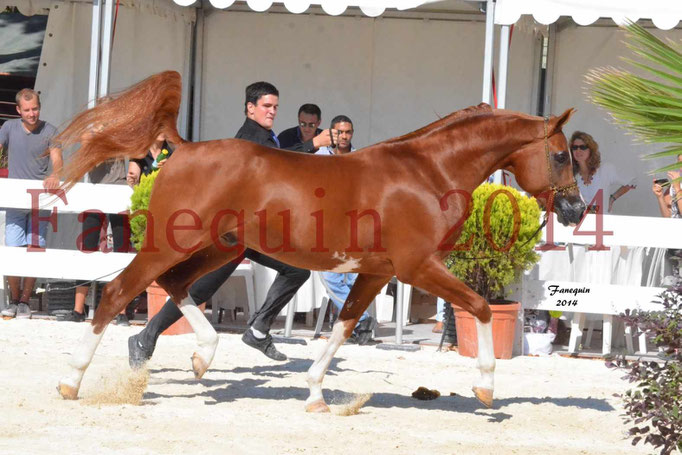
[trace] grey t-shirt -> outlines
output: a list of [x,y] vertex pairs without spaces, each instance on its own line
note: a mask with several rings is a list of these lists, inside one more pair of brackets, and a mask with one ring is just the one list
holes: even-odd
[[8,156],[9,178],[43,180],[47,175],[49,160],[49,156],[44,154],[48,149],[49,141],[55,134],[57,130],[54,126],[44,121],[34,131],[29,132],[24,128],[20,119],[12,119],[4,123],[0,129],[0,142]]
[[90,183],[115,184],[127,184],[125,162],[122,160],[108,160],[92,169],[89,173]]

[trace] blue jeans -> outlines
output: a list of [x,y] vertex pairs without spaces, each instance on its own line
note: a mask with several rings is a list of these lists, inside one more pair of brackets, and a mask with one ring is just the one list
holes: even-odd
[[[6,209],[5,230],[5,242],[6,246],[15,247],[31,246],[44,248],[48,222],[44,219],[38,222],[37,232],[33,232],[32,215],[32,211],[23,209]],[[50,211],[43,210],[39,210],[37,215],[44,218],[50,215]]]
[[[357,273],[346,273],[322,272],[321,274],[329,289],[334,295],[330,295],[331,300],[339,312],[341,311],[346,300],[357,277]],[[365,311],[358,321],[362,321],[369,317],[369,314]]]
[[444,299],[443,299],[439,297],[437,299],[437,308],[436,321],[439,322],[443,322],[444,320],[444,311],[445,303]]

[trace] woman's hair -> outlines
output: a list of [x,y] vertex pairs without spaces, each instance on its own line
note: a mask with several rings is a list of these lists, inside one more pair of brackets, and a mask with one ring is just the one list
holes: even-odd
[[[575,131],[572,135],[569,144],[572,148],[574,140],[578,139],[582,140],[588,147],[590,151],[590,155],[587,162],[590,177],[594,174],[600,166],[601,162],[601,158],[598,145],[591,135],[580,131]],[[573,156],[573,150],[571,150],[573,161],[573,171],[575,175],[579,171],[579,166]]]

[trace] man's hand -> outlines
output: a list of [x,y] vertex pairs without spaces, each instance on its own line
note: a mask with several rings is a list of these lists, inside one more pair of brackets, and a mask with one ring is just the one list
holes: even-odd
[[313,144],[316,149],[324,146],[328,146],[332,144],[332,141],[334,144],[338,144],[339,133],[338,130],[329,129],[325,129],[317,136],[313,138]]
[[51,190],[59,188],[60,183],[59,178],[55,175],[53,174],[44,179],[43,183],[43,187],[46,189],[50,189]]

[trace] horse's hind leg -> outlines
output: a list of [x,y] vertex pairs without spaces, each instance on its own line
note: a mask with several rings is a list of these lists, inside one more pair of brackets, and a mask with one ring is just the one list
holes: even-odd
[[492,314],[488,304],[483,298],[459,280],[446,268],[441,259],[434,257],[420,264],[415,273],[409,274],[406,281],[413,285],[425,290],[450,302],[456,302],[463,309],[469,312],[476,318],[478,346],[478,367],[482,376],[473,388],[476,397],[487,407],[492,407],[493,399],[495,360],[493,347],[492,326]]
[[87,326],[81,342],[77,345],[69,361],[70,371],[59,381],[58,390],[62,397],[66,399],[76,399],[83,376],[93,357],[97,347],[109,322],[137,295],[148,286],[155,277],[172,264],[173,259],[167,255],[163,257],[158,254],[142,252],[136,256],[130,264],[122,273],[103,288],[101,300],[92,323]]
[[[226,251],[212,244],[207,247],[194,253],[191,257],[173,267],[157,278],[157,283],[167,291],[173,302],[179,303],[179,308],[190,324],[197,337],[198,349],[191,357],[194,374],[197,379],[201,378],[212,362],[218,343],[218,337],[216,331],[196,305],[204,302],[196,302],[188,292],[191,284],[208,273],[240,256],[240,252],[235,248]],[[208,293],[213,294],[217,289],[228,277],[231,272],[226,270],[218,279],[209,280],[219,286]]]
[[330,412],[324,400],[322,392],[322,381],[331,361],[341,345],[349,338],[358,321],[373,299],[383,287],[387,284],[391,277],[361,274],[357,278],[346,301],[337,321],[334,325],[331,336],[323,350],[308,371],[308,383],[310,390],[310,395],[306,402],[305,408],[307,412]]

